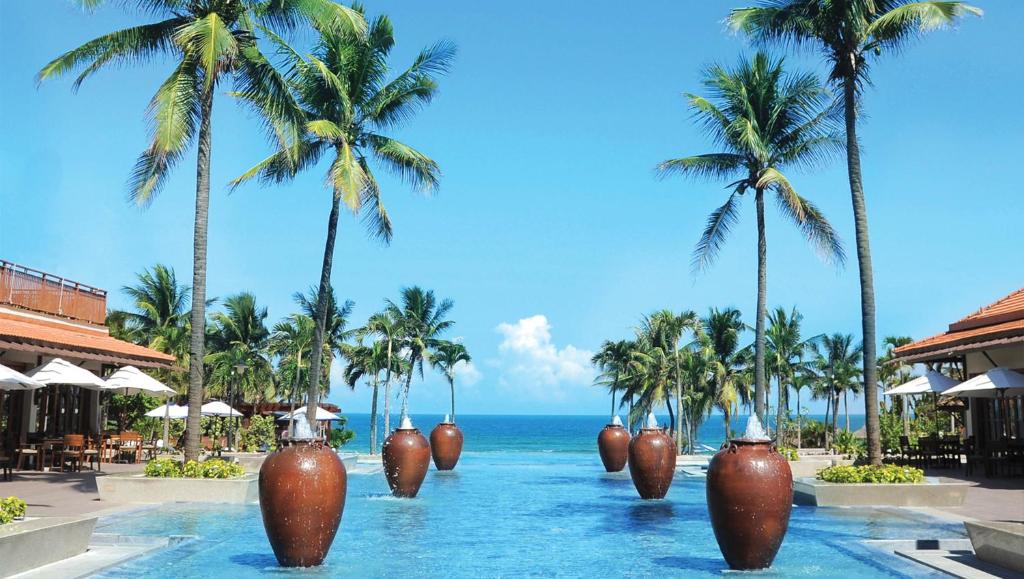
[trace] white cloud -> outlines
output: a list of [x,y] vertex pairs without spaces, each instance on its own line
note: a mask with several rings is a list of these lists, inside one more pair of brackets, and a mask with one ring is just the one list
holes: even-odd
[[594,370],[590,362],[593,353],[569,344],[560,349],[552,341],[551,326],[546,316],[538,314],[512,323],[501,323],[495,329],[505,337],[499,346],[499,357],[495,365],[501,372],[499,383],[503,388],[517,391],[521,395],[543,401],[561,401],[570,399],[569,390],[575,387],[591,385],[594,375]]
[[459,362],[454,367],[454,372],[457,378],[457,384],[467,386],[472,386],[479,382],[482,379],[483,375],[472,362]]

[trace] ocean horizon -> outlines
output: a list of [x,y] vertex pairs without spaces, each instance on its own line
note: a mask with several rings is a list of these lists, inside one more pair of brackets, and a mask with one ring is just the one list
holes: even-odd
[[[465,437],[464,452],[547,452],[568,453],[597,452],[597,435],[609,419],[608,415],[514,415],[459,414],[456,420]],[[698,429],[697,444],[717,449],[726,439],[724,423],[721,415],[712,415]],[[347,427],[356,431],[357,437],[343,448],[347,451],[366,452],[369,447],[369,414],[345,414],[348,419]],[[414,425],[427,435],[434,426],[444,418],[443,414],[411,414]],[[731,429],[735,435],[741,433],[746,426],[747,414],[732,417]],[[850,414],[850,430],[856,430],[864,426],[864,415]],[[383,421],[381,416],[378,420],[379,444],[383,441]],[[393,429],[398,423],[399,415],[392,414],[391,423]],[[822,421],[825,415],[815,414],[804,417]],[[668,416],[658,414],[660,424],[668,424]],[[839,427],[845,427],[845,416],[840,412]]]

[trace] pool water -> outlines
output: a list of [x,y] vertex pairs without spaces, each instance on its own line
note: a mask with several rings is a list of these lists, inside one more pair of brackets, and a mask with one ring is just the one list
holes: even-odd
[[[716,576],[727,570],[710,527],[705,500],[705,479],[678,474],[665,501],[641,501],[637,496],[627,472],[606,474],[595,453],[466,453],[454,472],[442,473],[431,469],[417,499],[392,499],[383,475],[350,475],[347,503],[341,527],[324,567],[292,571],[278,567],[265,535],[258,506],[201,505],[180,503],[105,517],[96,532],[132,535],[192,535],[193,539],[106,572],[105,577],[141,577],[240,576],[296,574],[306,577],[364,577],[627,576]],[[831,509],[794,506],[788,534],[769,576],[792,577],[929,577],[927,569],[862,543],[866,539],[963,538],[963,526],[899,509]]]

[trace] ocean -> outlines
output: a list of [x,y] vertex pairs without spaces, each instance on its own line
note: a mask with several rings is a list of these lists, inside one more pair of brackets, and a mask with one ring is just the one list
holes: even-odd
[[[596,450],[596,439],[599,432],[608,421],[608,415],[466,415],[457,415],[457,422],[465,436],[464,452],[534,452],[567,453],[590,452]],[[364,453],[369,447],[369,414],[347,414],[349,427],[356,432],[356,439],[346,445],[345,449]],[[725,439],[724,424],[721,415],[712,415],[699,428],[697,442],[717,449]],[[413,423],[426,435],[444,416],[439,414],[412,414]],[[747,422],[746,414],[732,418],[733,433],[742,432]],[[851,430],[857,430],[864,425],[864,415],[850,415]],[[668,424],[668,416],[657,416],[661,424]],[[398,416],[393,414],[391,423],[393,429],[398,423]],[[808,415],[810,419],[822,420],[824,415]],[[840,414],[839,422],[841,429],[845,424],[844,415]],[[382,418],[378,418],[378,427],[382,433]],[[384,441],[381,433],[379,441]]]

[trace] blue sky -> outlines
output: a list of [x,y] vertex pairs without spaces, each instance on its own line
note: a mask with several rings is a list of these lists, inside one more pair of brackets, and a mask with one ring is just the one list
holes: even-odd
[[[389,248],[368,240],[356,219],[342,220],[333,280],[339,294],[356,301],[354,321],[359,324],[404,285],[419,284],[455,301],[456,331],[475,357],[474,368],[460,376],[459,409],[467,413],[602,413],[607,395],[590,385],[592,371],[585,362],[603,339],[625,337],[643,313],[664,307],[705,312],[709,306],[740,308],[751,323],[755,297],[755,241],[752,203],[748,201],[732,238],[710,272],[694,276],[688,265],[706,215],[724,200],[722,184],[655,180],[652,167],[666,158],[711,151],[708,142],[691,122],[680,93],[699,90],[700,69],[713,62],[733,63],[752,49],[720,23],[733,3],[650,1],[637,8],[611,2],[369,2],[368,11],[392,16],[397,40],[392,63],[404,67],[424,45],[445,37],[459,44],[459,57],[437,100],[396,136],[435,157],[445,172],[439,193],[427,199],[380,172],[397,235]],[[1015,172],[1024,144],[1024,118],[1019,105],[1023,59],[1017,41],[1024,4],[1011,0],[979,0],[987,15],[914,44],[902,54],[875,64],[861,133],[876,278],[879,334],[931,335],[970,311],[1024,285],[1021,224],[1024,206]],[[109,7],[88,15],[61,0],[0,3],[0,51],[7,56],[0,84],[0,257],[111,290],[111,306],[125,305],[118,288],[133,281],[136,272],[159,261],[174,267],[183,280],[190,280],[195,153],[186,155],[156,203],[144,211],[127,203],[124,184],[137,155],[146,145],[145,106],[170,65],[103,71],[73,93],[66,78],[36,88],[33,76],[48,60],[102,33],[138,22],[141,17]],[[268,152],[256,120],[222,94],[215,103],[208,284],[211,297],[251,290],[275,320],[294,310],[291,295],[317,281],[329,202],[321,167],[288,185],[267,189],[252,184],[229,195],[224,185]],[[860,331],[856,263],[841,270],[822,264],[771,207],[769,214],[769,305],[799,306],[807,334]],[[791,176],[799,191],[820,205],[854,254],[852,219],[844,164],[838,161],[822,171]],[[436,374],[413,386],[413,412],[444,412],[448,390]],[[368,388],[349,392],[337,384],[330,398],[352,413],[368,411]],[[824,70],[816,55],[788,56],[789,68]]]

